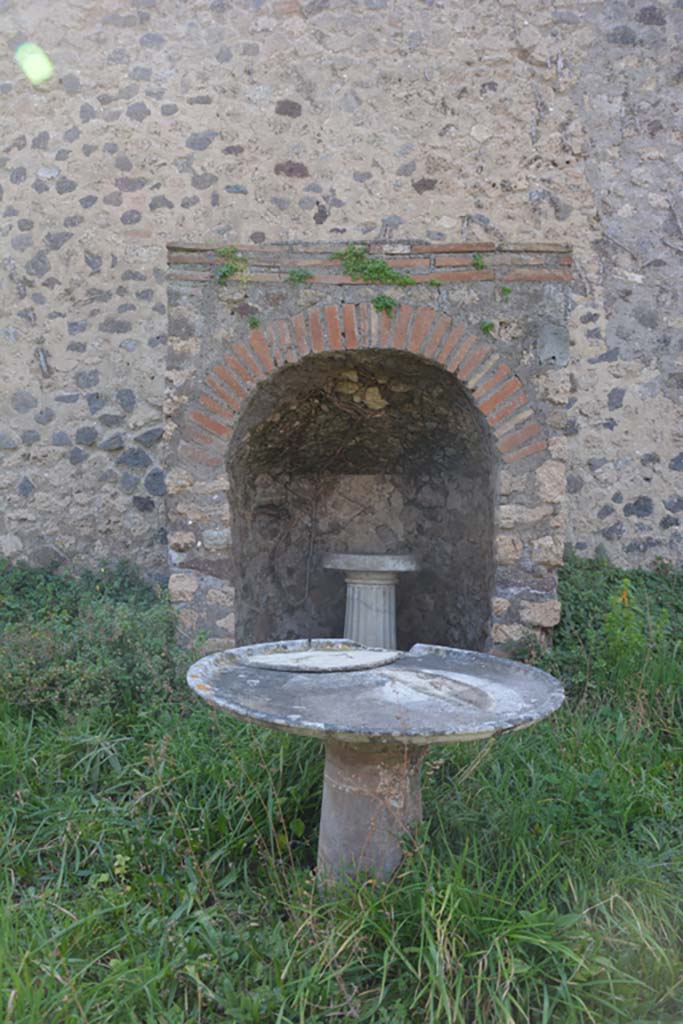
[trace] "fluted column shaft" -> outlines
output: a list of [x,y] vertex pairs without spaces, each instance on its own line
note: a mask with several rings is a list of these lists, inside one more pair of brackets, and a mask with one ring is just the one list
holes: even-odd
[[346,606],[344,636],[368,647],[396,650],[396,606],[395,597],[397,574],[393,572],[377,571],[349,571],[345,573],[346,585]]

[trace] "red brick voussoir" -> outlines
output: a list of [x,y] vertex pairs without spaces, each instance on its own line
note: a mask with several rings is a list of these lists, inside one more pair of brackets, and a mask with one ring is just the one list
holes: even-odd
[[[412,352],[440,366],[458,378],[489,425],[494,443],[506,464],[537,455],[547,449],[544,432],[531,408],[520,379],[511,367],[497,356],[491,344],[474,333],[468,333],[466,324],[457,322],[430,306],[402,303],[392,318],[383,313],[377,316],[368,301],[358,303],[327,304],[312,307],[294,317],[277,320],[236,339],[221,361],[209,369],[197,399],[189,407],[180,428],[182,441],[215,449],[216,444],[227,445],[249,394],[257,385],[284,364],[295,364],[307,356],[329,351],[353,351],[364,348]],[[526,416],[517,429],[504,430],[503,421],[526,405]]]

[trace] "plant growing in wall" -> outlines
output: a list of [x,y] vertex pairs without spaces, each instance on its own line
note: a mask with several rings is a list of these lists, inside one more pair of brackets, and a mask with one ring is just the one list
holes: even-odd
[[218,280],[221,285],[226,285],[228,281],[235,277],[243,284],[246,284],[248,279],[248,261],[246,256],[239,254],[236,247],[232,246],[216,250],[216,255],[222,258],[224,262],[218,266],[216,274]]
[[483,256],[478,252],[474,254],[472,260],[473,265],[476,270],[485,270],[485,262]]
[[388,317],[392,317],[396,307],[398,305],[397,300],[386,294],[381,294],[374,297],[371,301],[372,306],[379,312],[385,313]]
[[288,274],[288,279],[290,283],[297,284],[304,284],[313,278],[313,273],[305,268],[292,268]]
[[378,257],[371,257],[363,246],[351,244],[345,249],[331,255],[330,259],[339,261],[345,274],[353,280],[361,280],[369,284],[390,284],[403,286],[418,283],[409,275],[398,271],[390,267],[386,261]]
[[482,333],[488,336],[492,334],[495,326],[494,322],[482,320],[480,324],[480,329]]

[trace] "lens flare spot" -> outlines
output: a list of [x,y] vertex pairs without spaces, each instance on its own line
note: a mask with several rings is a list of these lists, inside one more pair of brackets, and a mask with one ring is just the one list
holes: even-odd
[[33,85],[37,85],[46,81],[53,75],[54,67],[49,57],[39,45],[27,41],[16,49],[15,59],[22,71]]

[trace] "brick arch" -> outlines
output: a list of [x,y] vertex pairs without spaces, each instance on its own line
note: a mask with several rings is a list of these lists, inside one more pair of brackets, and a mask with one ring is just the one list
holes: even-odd
[[546,449],[544,433],[518,375],[498,354],[490,342],[467,327],[427,305],[401,304],[392,317],[377,312],[369,302],[316,305],[293,317],[271,321],[263,328],[254,329],[229,349],[220,362],[214,363],[204,377],[197,401],[190,406],[181,431],[181,439],[191,445],[200,461],[218,466],[219,452],[224,452],[246,402],[255,387],[281,367],[297,363],[309,355],[330,352],[373,350],[404,351],[419,355],[456,376],[488,424],[498,452],[505,463],[519,462]]
[[191,636],[200,626],[208,631],[213,649],[234,644],[234,564],[227,454],[243,410],[259,384],[287,365],[296,365],[310,355],[346,351],[387,350],[411,352],[454,375],[489,426],[499,472],[494,494],[493,568],[489,649],[518,640],[529,631],[544,631],[558,622],[560,606],[556,596],[557,568],[562,562],[564,534],[565,453],[558,431],[560,394],[549,399],[533,394],[534,405],[546,411],[537,416],[519,374],[505,362],[481,331],[425,305],[402,303],[391,318],[376,311],[368,301],[315,305],[296,315],[271,321],[232,340],[220,358],[195,376],[190,369],[194,342],[191,333],[179,338],[174,363],[170,363],[167,439],[168,477],[166,498],[172,597],[179,606],[182,626]]

